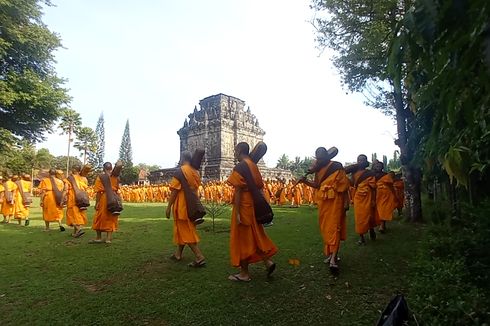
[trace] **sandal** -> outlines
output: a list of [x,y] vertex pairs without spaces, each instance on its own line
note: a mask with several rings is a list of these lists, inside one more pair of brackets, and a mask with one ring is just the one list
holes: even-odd
[[271,275],[274,271],[276,267],[276,264],[273,262],[267,269],[267,277],[270,277]]
[[334,264],[330,263],[329,269],[332,275],[337,276],[339,275],[339,266],[336,264]]
[[206,263],[205,259],[203,259],[199,261],[194,261],[188,264],[189,268],[190,267],[196,268],[203,267],[207,264]]
[[240,274],[236,274],[234,275],[229,275],[228,280],[235,282],[250,282],[251,280],[251,278],[249,278],[245,279],[240,277]]
[[81,230],[80,230],[73,236],[76,238],[78,238],[85,234],[85,231]]
[[370,229],[369,231],[370,239],[374,241],[375,239],[376,241],[376,233],[374,229]]
[[90,244],[99,244],[106,243],[101,239],[92,239],[87,242]]

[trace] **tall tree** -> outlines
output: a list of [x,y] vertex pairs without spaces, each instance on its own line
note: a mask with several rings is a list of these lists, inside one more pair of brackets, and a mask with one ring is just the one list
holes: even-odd
[[57,77],[54,67],[54,51],[61,46],[60,39],[55,33],[50,31],[42,21],[41,4],[50,5],[50,1],[28,0],[2,0],[0,6],[0,149],[12,141],[12,136],[33,142],[43,140],[45,133],[51,131],[52,125],[58,118],[60,114],[60,108],[69,103],[70,98],[67,94],[67,90],[62,87],[63,80]]
[[72,136],[77,132],[81,125],[81,118],[79,113],[72,109],[63,109],[61,113],[61,120],[58,127],[62,130],[62,134],[68,135],[68,143],[67,158],[66,173],[68,176],[70,164],[70,153],[71,143],[73,140]]
[[356,0],[313,0],[313,8],[321,15],[313,22],[317,28],[319,45],[323,47],[329,47],[336,51],[333,61],[340,73],[343,85],[351,91],[364,93],[368,99],[366,103],[396,118],[398,138],[395,143],[400,147],[400,157],[405,175],[407,195],[409,207],[408,211],[410,220],[417,221],[422,220],[422,213],[420,192],[421,188],[421,170],[420,161],[415,156],[417,147],[408,142],[414,137],[414,115],[408,103],[412,102],[404,77],[397,78],[391,73],[388,64],[393,41],[396,37],[398,24],[409,8],[411,1],[387,0],[366,1]]
[[92,128],[86,127],[81,127],[76,133],[77,139],[74,144],[74,147],[81,151],[83,158],[83,164],[87,164],[87,156],[93,155],[97,149],[97,137],[95,133]]
[[120,147],[119,154],[119,158],[123,163],[123,167],[121,173],[121,182],[124,184],[131,184],[135,183],[138,179],[138,174],[139,170],[133,166],[132,157],[132,148],[130,134],[129,120],[127,120],[124,131]]
[[94,164],[94,168],[98,170],[101,170],[104,163],[105,163],[104,159],[105,155],[105,138],[104,119],[103,112],[102,112],[99,117],[96,127],[95,131],[97,138],[97,149],[93,159],[91,163]]
[[414,117],[417,134],[408,141],[407,145],[418,149],[417,159],[426,163],[430,171],[436,167],[444,171],[461,186],[468,189],[469,199],[473,202],[473,196],[488,193],[490,158],[490,28],[488,20],[490,16],[490,6],[487,0],[460,1],[438,0],[413,1],[412,7],[404,15],[396,27],[396,36],[393,40],[389,57],[389,72],[396,85],[404,85],[412,100],[409,106]]
[[124,163],[122,164],[129,165],[127,164],[133,165],[132,158],[132,149],[130,133],[129,120],[127,120],[122,138],[119,153],[119,159]]

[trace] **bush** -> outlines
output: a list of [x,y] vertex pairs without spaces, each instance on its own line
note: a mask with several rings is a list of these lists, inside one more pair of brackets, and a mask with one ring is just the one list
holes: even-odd
[[418,319],[428,325],[480,325],[490,320],[490,313],[486,298],[490,296],[489,275],[490,258],[487,251],[490,246],[490,202],[486,201],[477,207],[462,205],[462,213],[460,218],[449,217],[447,205],[442,204],[428,208],[431,225],[429,227],[411,277],[411,288],[410,295],[411,305]]

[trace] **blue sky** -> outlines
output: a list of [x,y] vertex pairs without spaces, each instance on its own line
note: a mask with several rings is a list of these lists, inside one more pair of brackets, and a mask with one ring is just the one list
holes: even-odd
[[[105,0],[53,0],[55,7],[45,8],[43,21],[61,37],[64,48],[56,52],[58,74],[68,80],[66,84],[73,99],[71,107],[81,113],[84,126],[95,127],[99,114],[104,112],[106,136],[106,160],[116,161],[126,119],[130,122],[134,163],[158,164],[164,167],[173,166],[179,157],[179,138],[176,132],[201,99],[214,94],[223,93],[243,99],[258,119],[266,134],[264,139],[270,149],[264,158],[268,166],[274,166],[279,156],[285,152],[291,159],[297,156],[312,156],[317,146],[337,146],[339,150],[338,161],[354,161],[359,153],[385,155],[391,157],[396,148],[393,143],[396,132],[394,121],[375,110],[364,106],[362,95],[346,93],[341,87],[339,78],[329,59],[329,52],[316,49],[314,29],[309,22],[315,14],[310,10],[308,1],[252,0],[160,0],[125,1]],[[66,155],[66,138],[55,132],[37,148],[46,147],[55,155]]]

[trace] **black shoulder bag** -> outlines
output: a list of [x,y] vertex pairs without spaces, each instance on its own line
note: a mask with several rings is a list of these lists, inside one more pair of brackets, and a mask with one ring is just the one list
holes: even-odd
[[104,174],[99,175],[99,179],[100,178],[103,185],[107,200],[107,209],[111,214],[116,215],[120,215],[123,209],[122,200],[119,194],[115,193],[112,188],[112,186],[110,180],[110,176],[104,173]]
[[204,221],[203,217],[206,215],[206,211],[199,198],[196,192],[191,189],[186,178],[185,177],[183,172],[181,168],[176,170],[174,177],[178,179],[181,184],[183,189],[186,202],[187,212],[188,218],[196,225],[203,223]]
[[264,196],[259,190],[253,179],[251,172],[246,162],[242,161],[235,166],[235,171],[244,177],[246,181],[248,190],[251,192],[254,204],[254,213],[256,221],[260,224],[267,224],[272,222],[274,214],[271,207],[267,201]]
[[24,192],[23,190],[22,183],[20,180],[16,182],[18,189],[19,192],[21,193],[23,205],[26,207],[30,207],[30,206],[32,203],[32,197],[30,192]]
[[63,189],[59,190],[61,189],[58,188],[53,176],[50,176],[50,180],[54,194],[55,200],[56,205],[60,208],[64,207],[66,205],[66,201],[64,199],[63,193]]
[[90,205],[90,200],[87,193],[84,191],[80,190],[73,175],[68,176],[68,180],[73,188],[74,189],[75,197],[75,203],[77,207],[81,210],[87,210],[87,207],[91,206]]

